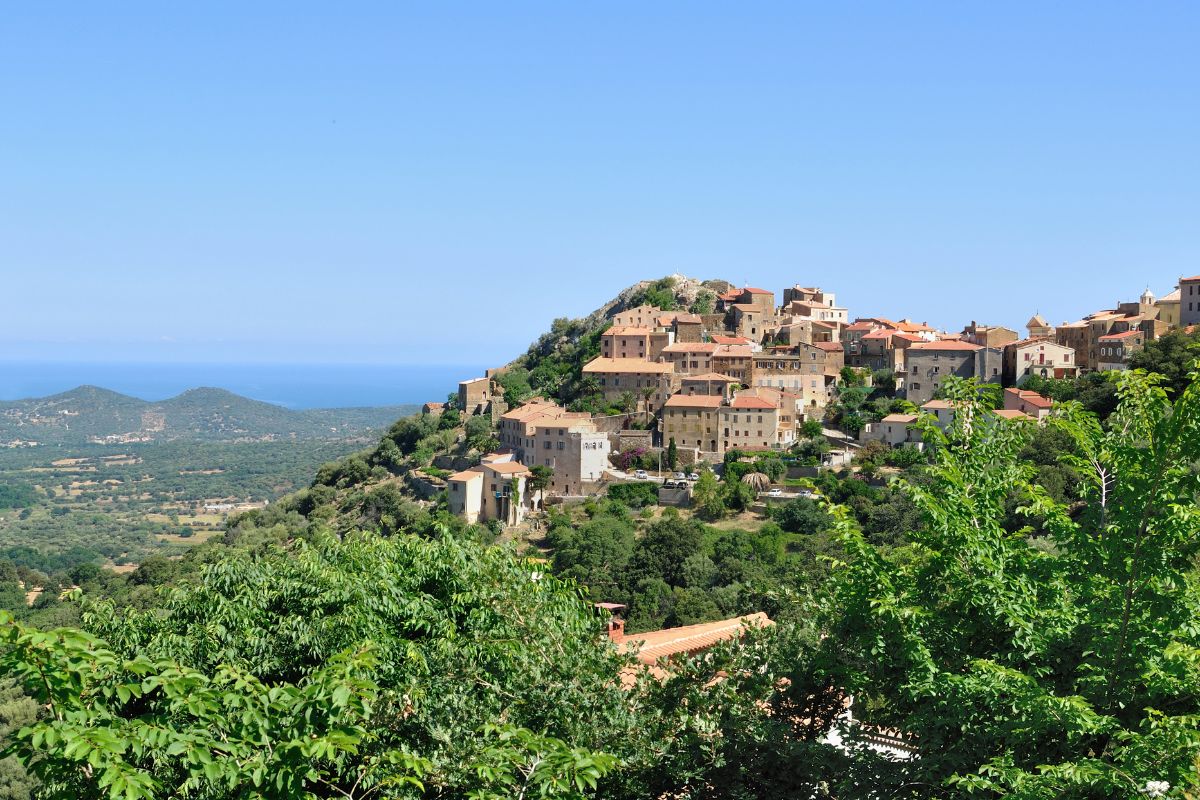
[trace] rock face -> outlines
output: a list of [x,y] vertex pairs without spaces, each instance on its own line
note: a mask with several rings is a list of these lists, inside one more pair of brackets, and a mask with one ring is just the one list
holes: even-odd
[[[707,290],[716,295],[727,290],[733,285],[721,279],[703,281],[699,279],[676,273],[664,278],[673,281],[673,290],[677,304],[685,310],[696,300],[702,290]],[[599,323],[630,307],[636,305],[635,301],[639,294],[659,281],[644,280],[630,286],[623,290],[614,298],[590,314],[586,319],[590,323]]]

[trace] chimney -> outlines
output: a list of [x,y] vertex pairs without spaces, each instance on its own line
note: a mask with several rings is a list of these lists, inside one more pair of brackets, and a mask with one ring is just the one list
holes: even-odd
[[618,616],[618,612],[624,609],[626,605],[620,604],[603,602],[594,604],[596,608],[609,613],[609,619],[606,624],[606,631],[610,640],[616,643],[621,642],[624,638],[624,629],[625,621]]

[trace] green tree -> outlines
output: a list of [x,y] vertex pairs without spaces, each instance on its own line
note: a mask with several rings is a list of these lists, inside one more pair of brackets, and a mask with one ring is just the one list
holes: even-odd
[[[851,691],[871,721],[904,730],[920,744],[920,759],[887,765],[863,754],[880,772],[874,790],[888,796],[925,796],[938,791],[1024,798],[1138,797],[1149,781],[1166,781],[1175,789],[1197,786],[1196,759],[1200,751],[1200,630],[1195,625],[1198,583],[1194,558],[1200,543],[1199,479],[1193,465],[1200,456],[1200,384],[1193,382],[1172,406],[1155,379],[1131,371],[1115,377],[1120,404],[1106,427],[1078,404],[1064,403],[1053,422],[1071,435],[1081,454],[1068,460],[1085,479],[1085,507],[1073,515],[1031,480],[1036,467],[1018,456],[1028,446],[1034,427],[996,419],[970,383],[949,381],[946,389],[958,412],[944,435],[926,420],[926,436],[935,444],[930,484],[902,483],[920,510],[924,524],[912,532],[913,547],[885,552],[868,544],[856,528],[842,522],[850,564],[838,581],[835,621],[824,647],[840,672],[836,682]],[[1042,548],[1004,528],[1007,498],[1019,490],[1030,514],[1042,518],[1054,549]]]
[[1130,358],[1130,367],[1163,376],[1162,384],[1171,398],[1185,389],[1191,380],[1190,373],[1194,361],[1200,353],[1200,331],[1189,333],[1179,330],[1169,332],[1163,336],[1146,342],[1145,347]]
[[[66,628],[43,634],[0,614],[0,672],[15,677],[48,713],[17,735],[14,750],[45,784],[48,798],[164,797],[181,786],[204,797],[367,797],[385,789],[388,797],[422,797],[421,782],[437,787],[442,796],[496,796],[517,775],[535,796],[577,797],[614,763],[594,744],[597,730],[615,744],[634,735],[626,696],[613,679],[626,662],[598,636],[597,621],[570,586],[547,576],[506,548],[472,545],[444,531],[439,538],[353,536],[343,540],[321,536],[288,552],[234,553],[211,566],[197,585],[181,586],[152,612],[116,614],[110,604],[85,602],[85,623],[102,637]],[[544,757],[546,766],[527,770]]]
[[699,478],[693,486],[692,504],[699,514],[708,519],[718,519],[726,513],[726,508],[721,485],[711,470],[705,469],[699,473]]
[[678,463],[678,449],[674,437],[671,437],[665,452],[664,462],[669,470],[675,470]]

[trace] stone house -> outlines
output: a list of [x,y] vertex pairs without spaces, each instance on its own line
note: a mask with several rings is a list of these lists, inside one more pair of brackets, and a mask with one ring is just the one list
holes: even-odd
[[1050,415],[1053,404],[1051,400],[1035,392],[1014,387],[1010,387],[1004,390],[1004,410],[1011,412],[1019,412],[1028,416],[1039,422],[1043,421]]
[[668,398],[661,409],[660,420],[662,441],[665,445],[673,439],[678,447],[692,447],[704,452],[721,453],[719,435],[720,411],[725,398],[713,395],[688,395],[676,394]]
[[1021,386],[1031,375],[1047,378],[1073,378],[1078,372],[1078,368],[1074,361],[1074,351],[1047,336],[1036,338],[1029,338],[1007,344],[1004,349],[1003,384],[1007,386]]
[[914,343],[909,346],[906,353],[905,392],[907,399],[919,406],[933,398],[947,377],[952,376],[970,378],[975,376],[977,351],[983,349],[978,345],[956,340]]
[[889,414],[879,421],[865,424],[859,435],[859,440],[863,442],[874,440],[878,440],[894,447],[909,443],[918,443],[922,441],[919,431],[910,427],[917,421],[918,416],[910,414]]
[[716,345],[712,352],[711,365],[711,370],[706,370],[729,376],[736,379],[745,387],[753,384],[753,349],[748,345]]
[[601,357],[610,358],[620,358],[639,359],[655,361],[665,347],[672,343],[674,335],[672,331],[662,331],[639,327],[613,326],[600,335]]
[[719,408],[722,452],[732,449],[773,449],[779,446],[779,408],[766,398],[739,394],[729,404]]
[[669,364],[673,372],[680,374],[704,374],[713,372],[712,363],[712,356],[718,345],[710,342],[677,342],[663,348],[658,359]]
[[1132,356],[1144,348],[1146,337],[1144,331],[1138,328],[1099,337],[1098,341],[1099,359],[1097,370],[1125,370],[1129,368],[1129,361]]
[[1178,284],[1180,306],[1179,311],[1178,326],[1186,328],[1200,323],[1200,274],[1189,277],[1181,277]]
[[671,364],[630,358],[612,358],[598,357],[584,366],[582,371],[584,376],[594,378],[606,402],[616,404],[626,399],[627,394],[632,397],[637,407],[648,406],[653,409],[658,408],[670,393],[669,375],[674,371]]

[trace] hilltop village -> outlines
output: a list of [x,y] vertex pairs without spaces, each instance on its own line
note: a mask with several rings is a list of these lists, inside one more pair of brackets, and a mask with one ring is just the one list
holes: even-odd
[[[677,291],[688,279],[678,276],[635,287],[634,304],[614,303],[597,327],[599,352],[578,366],[577,383],[604,407],[600,412],[557,400],[551,392],[514,393],[505,380],[513,365],[462,382],[446,403],[427,402],[422,413],[437,416],[454,407],[464,417],[485,417],[495,426],[494,450],[481,455],[477,464],[444,476],[449,510],[466,521],[513,526],[544,506],[602,494],[612,483],[637,480],[658,483],[659,504],[688,506],[700,471],[728,460],[794,450],[803,439],[824,438],[819,464],[847,465],[861,446],[875,439],[892,448],[923,446],[916,422],[925,413],[942,428],[952,421],[954,408],[939,395],[943,383],[952,375],[1003,389],[1000,417],[1044,420],[1053,400],[1024,387],[1033,379],[1063,380],[1098,371],[1124,370],[1147,343],[1175,330],[1193,331],[1200,322],[1200,275],[1181,279],[1173,291],[1158,299],[1148,289],[1137,299],[1055,326],[1035,312],[1022,331],[971,321],[958,332],[939,331],[923,322],[879,316],[855,316],[822,288],[794,285],[781,292],[714,281],[691,287],[692,303],[677,309]],[[894,398],[894,412],[864,422],[832,413],[846,388],[886,385]],[[756,486],[764,497],[790,497],[782,486]]]

